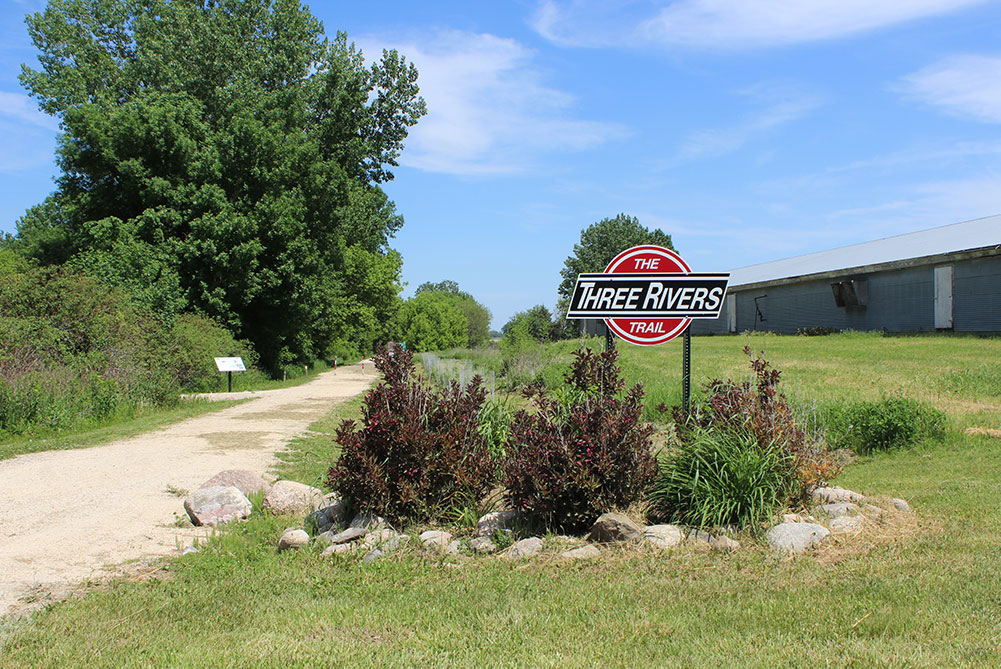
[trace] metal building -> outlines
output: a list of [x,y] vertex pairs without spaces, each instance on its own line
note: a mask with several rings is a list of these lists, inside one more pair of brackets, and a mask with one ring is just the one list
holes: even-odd
[[761,331],[792,333],[809,328],[830,328],[840,330],[883,330],[891,332],[949,331],[981,333],[1001,333],[1001,215],[998,215],[733,270],[725,304],[718,320],[693,320],[692,334]]

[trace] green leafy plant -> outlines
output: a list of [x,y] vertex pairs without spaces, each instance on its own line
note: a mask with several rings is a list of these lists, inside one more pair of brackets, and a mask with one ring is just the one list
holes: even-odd
[[661,460],[658,474],[652,486],[650,499],[658,510],[672,521],[699,527],[752,527],[769,516],[793,494],[797,487],[794,457],[781,443],[761,445],[752,431],[741,428],[694,428],[684,447],[676,449]]
[[946,419],[941,411],[910,399],[902,398],[887,398],[877,402],[861,401],[848,404],[831,410],[827,423],[827,440],[832,446],[851,449],[860,455],[909,445],[923,438],[940,438],[944,435]]

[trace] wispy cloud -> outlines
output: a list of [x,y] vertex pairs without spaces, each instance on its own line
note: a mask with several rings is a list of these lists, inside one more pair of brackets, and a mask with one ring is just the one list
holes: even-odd
[[930,105],[939,107],[956,116],[995,123],[1001,123],[1001,56],[957,55],[940,61],[906,77],[896,89],[908,96]]
[[30,125],[53,131],[58,131],[58,120],[39,111],[36,102],[26,95],[20,93],[0,92],[0,116],[13,121]]
[[514,40],[490,35],[452,31],[439,34],[432,39],[390,42],[374,39],[358,41],[367,54],[376,52],[372,47],[397,49],[417,66],[420,73],[419,85],[430,112],[411,132],[401,163],[428,171],[470,175],[524,172],[534,170],[539,159],[548,154],[585,150],[629,133],[621,124],[580,119],[574,115],[574,96],[544,84],[542,75],[533,65],[533,52]]
[[[679,0],[673,2],[656,2],[653,11],[648,3],[628,3],[625,12],[617,12],[600,0],[544,0],[533,15],[531,25],[541,35],[557,44],[583,46],[602,46],[643,43],[725,49],[779,46],[847,37],[909,21],[944,14],[982,3],[987,0],[902,0],[898,2],[875,2],[868,0]],[[632,19],[631,25],[623,25],[623,15]]]
[[689,135],[684,141],[675,159],[675,163],[728,154],[739,149],[756,137],[773,129],[804,117],[823,103],[820,95],[797,90],[793,87],[761,84],[738,92],[742,97],[749,98],[761,108],[752,112],[743,120],[727,127],[699,130]]

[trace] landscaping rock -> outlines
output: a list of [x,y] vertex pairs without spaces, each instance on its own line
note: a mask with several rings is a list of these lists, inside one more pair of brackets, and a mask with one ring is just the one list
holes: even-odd
[[443,552],[448,555],[458,555],[462,554],[463,550],[463,544],[458,540],[453,540],[445,547]]
[[518,515],[516,511],[497,511],[486,514],[478,520],[475,536],[480,537],[491,536],[496,532],[507,528],[514,522]]
[[839,487],[822,487],[814,490],[812,494],[814,503],[821,504],[828,504],[848,502],[862,505],[865,501],[864,495]]
[[278,543],[278,548],[279,552],[290,549],[297,550],[309,544],[309,535],[304,530],[296,528],[290,528],[283,533]]
[[374,549],[366,554],[362,559],[362,563],[372,563],[376,561],[385,555],[383,551],[379,549]]
[[197,490],[189,495],[184,502],[184,508],[192,522],[197,526],[213,526],[248,517],[252,510],[252,504],[240,490],[233,486],[217,486]]
[[910,507],[907,501],[899,498],[891,498],[889,501],[896,509],[905,513],[910,513],[911,511]]
[[668,524],[647,526],[642,534],[647,543],[659,548],[670,548],[681,543],[684,538],[683,530],[679,526]]
[[845,516],[834,518],[830,523],[830,529],[834,532],[844,533],[860,531],[865,526],[865,516],[857,515],[859,516]]
[[593,525],[587,540],[602,543],[616,543],[641,540],[643,535],[643,529],[636,524],[623,514],[613,512],[602,514]]
[[877,506],[870,504],[866,504],[863,508],[863,512],[871,515],[882,516],[884,512],[884,510]]
[[338,533],[331,531],[325,532],[317,536],[317,541],[328,544],[343,544],[353,542],[366,536],[369,534],[369,530],[362,528],[349,528]]
[[850,502],[842,502],[840,503],[833,503],[821,505],[821,508],[828,517],[833,518],[837,518],[850,515],[852,513],[858,511],[858,507],[854,504]]
[[714,550],[725,551],[731,551],[739,549],[740,543],[724,535],[715,535],[703,530],[691,530],[685,539],[691,542],[695,542],[704,543]]
[[600,556],[600,549],[594,545],[589,544],[580,547],[565,551],[559,555],[560,559],[569,560],[594,559]]
[[435,547],[441,549],[447,547],[452,540],[452,536],[449,532],[436,530],[429,530],[419,534],[419,541],[426,547]]
[[792,553],[800,553],[822,542],[829,536],[830,532],[826,527],[812,523],[782,523],[770,529],[766,536],[772,547],[780,551]]
[[267,493],[271,486],[259,475],[249,470],[230,469],[221,471],[198,487],[202,489],[216,487],[236,487],[246,496],[263,491]]
[[357,528],[365,528],[371,530],[379,529],[386,526],[385,519],[381,517],[373,514],[361,513],[355,516],[350,523],[348,527]]
[[401,543],[410,538],[406,535],[400,535],[396,531],[387,528],[371,532],[360,541],[360,545],[368,548],[379,549],[384,553],[388,553],[397,549]]
[[280,480],[276,482],[265,495],[263,506],[272,513],[278,515],[297,515],[307,513],[318,507],[323,497],[323,492],[316,488],[293,481]]
[[325,496],[323,502],[324,506],[306,516],[305,524],[307,528],[316,527],[316,535],[325,532],[346,522],[347,509],[347,505],[332,494]]
[[803,522],[803,518],[799,514],[791,513],[783,514],[783,522]]
[[495,553],[498,549],[498,547],[494,541],[488,536],[481,536],[470,540],[468,545],[474,552],[482,554],[488,554]]
[[507,557],[513,559],[522,559],[532,557],[538,554],[542,550],[543,544],[542,540],[537,537],[531,537],[516,542],[507,552]]
[[337,544],[327,547],[320,555],[326,557],[336,554],[343,554],[351,552],[355,549],[355,544]]

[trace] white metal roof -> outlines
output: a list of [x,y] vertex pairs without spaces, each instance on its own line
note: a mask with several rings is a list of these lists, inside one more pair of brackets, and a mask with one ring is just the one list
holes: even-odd
[[738,268],[731,271],[730,286],[734,287],[743,285],[881,264],[948,253],[953,253],[989,247],[1001,247],[1001,214],[969,221],[962,222],[809,254]]

